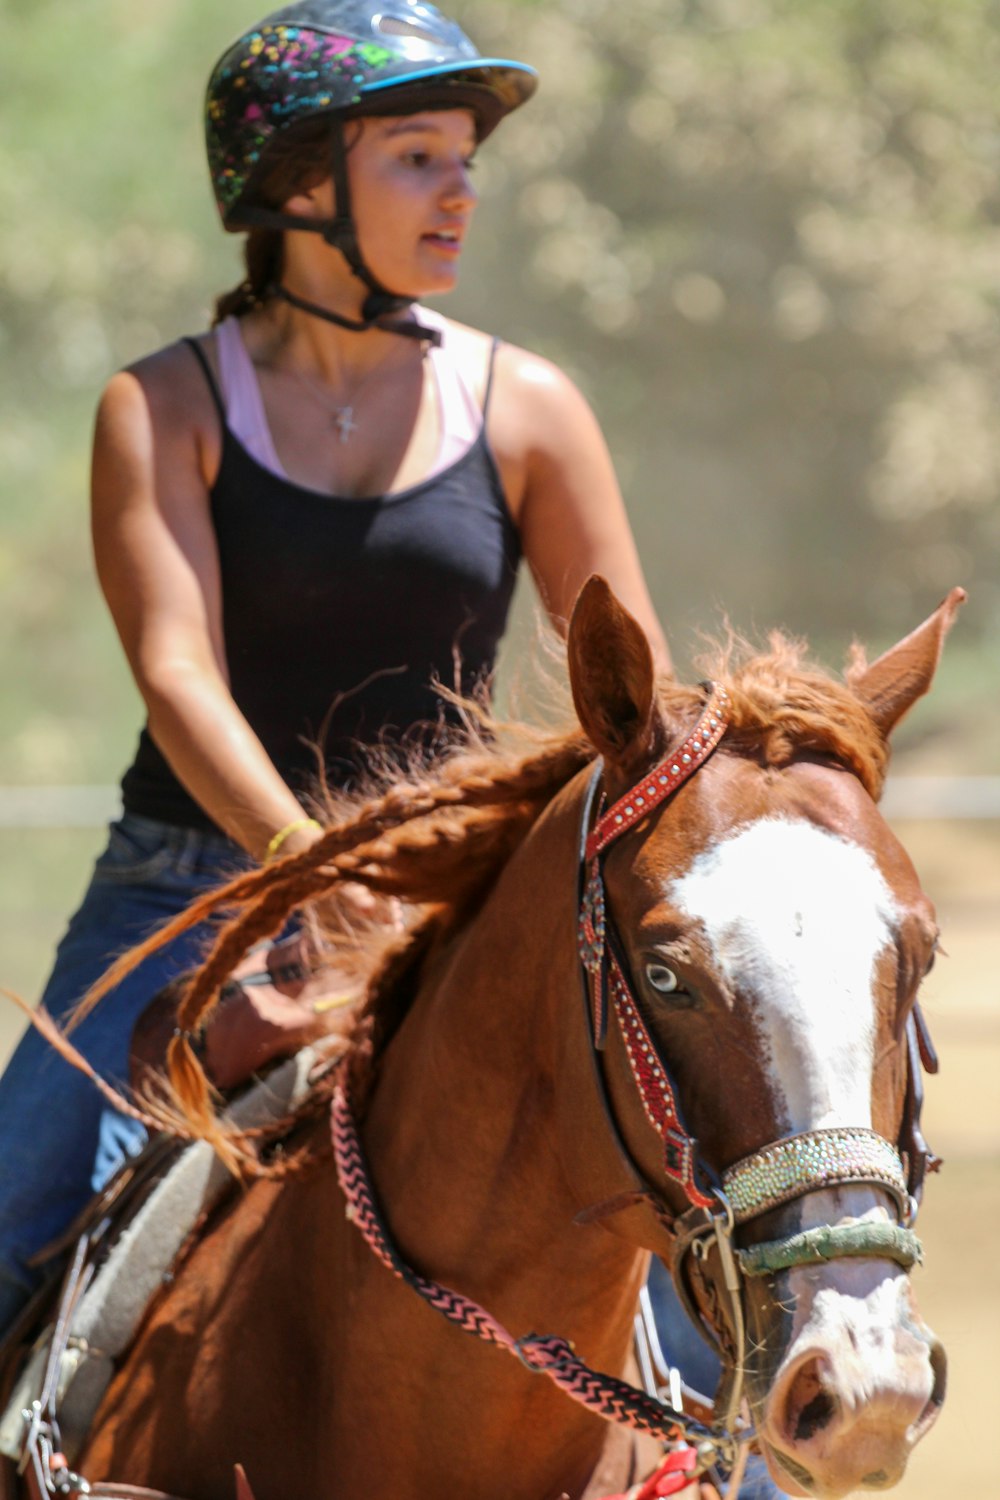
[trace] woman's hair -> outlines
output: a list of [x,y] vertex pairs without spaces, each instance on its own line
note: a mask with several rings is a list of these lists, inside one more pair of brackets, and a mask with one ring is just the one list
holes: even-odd
[[[331,174],[331,135],[329,119],[323,116],[301,122],[282,131],[268,144],[266,164],[254,192],[254,198],[263,207],[279,209],[296,193],[314,186]],[[263,303],[282,272],[283,230],[256,226],[246,233],[244,247],[245,277],[236,287],[216,299],[212,326],[231,316],[239,317]]]

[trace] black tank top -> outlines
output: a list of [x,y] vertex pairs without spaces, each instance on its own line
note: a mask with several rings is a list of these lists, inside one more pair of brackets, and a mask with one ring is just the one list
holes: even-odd
[[[327,496],[276,475],[255,460],[228,429],[225,408],[213,373],[196,341],[187,340],[202,365],[223,425],[221,464],[210,498],[220,562],[224,639],[233,697],[288,784],[299,794],[317,782],[317,744],[330,783],[349,786],[373,744],[398,752],[401,746],[430,742],[438,726],[456,717],[433,691],[434,679],[454,687],[460,658],[459,685],[467,693],[490,674],[507,618],[521,548],[484,430],[496,349],[494,344],[479,436],[458,460],[422,483],[395,494],[360,500]],[[186,827],[212,828],[212,821],[176,778],[146,727],[122,787],[125,810]]]

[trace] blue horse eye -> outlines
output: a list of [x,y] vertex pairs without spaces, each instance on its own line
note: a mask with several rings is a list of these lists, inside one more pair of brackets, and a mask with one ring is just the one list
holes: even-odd
[[681,988],[680,981],[675,971],[663,964],[650,963],[646,967],[646,978],[653,989],[662,994],[673,993]]

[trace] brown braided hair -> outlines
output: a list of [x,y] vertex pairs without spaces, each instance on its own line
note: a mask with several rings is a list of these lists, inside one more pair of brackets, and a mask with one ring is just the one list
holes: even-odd
[[[331,174],[330,126],[324,118],[303,121],[278,133],[268,148],[268,169],[262,176],[257,194],[261,206],[279,209],[296,193],[315,186]],[[240,317],[260,306],[267,300],[272,287],[281,277],[283,265],[283,230],[255,226],[246,233],[243,248],[245,276],[238,285],[216,299],[212,321],[213,327],[229,316]]]

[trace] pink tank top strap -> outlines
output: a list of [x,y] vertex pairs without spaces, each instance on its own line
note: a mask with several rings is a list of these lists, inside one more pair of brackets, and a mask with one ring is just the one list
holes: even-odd
[[484,413],[449,343],[447,323],[441,316],[421,306],[420,320],[441,331],[442,343],[429,348],[427,357],[437,390],[441,428],[439,447],[432,473],[439,472],[462,457],[479,438],[484,420]]
[[247,451],[263,466],[281,477],[287,476],[275,449],[263,404],[257,375],[244,343],[239,319],[230,316],[216,327],[215,333],[221,391],[229,429]]

